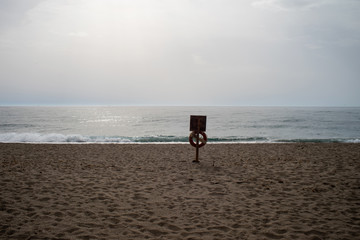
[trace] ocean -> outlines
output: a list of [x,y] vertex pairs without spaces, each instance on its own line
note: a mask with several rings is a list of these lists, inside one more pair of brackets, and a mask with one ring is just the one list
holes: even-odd
[[255,143],[300,142],[343,142],[360,143],[360,107],[235,107],[142,107],[104,106],[64,107],[57,106],[48,107],[28,106],[26,107],[0,107],[0,142],[29,143],[188,143],[190,115],[207,115],[206,133],[208,137],[208,143]]

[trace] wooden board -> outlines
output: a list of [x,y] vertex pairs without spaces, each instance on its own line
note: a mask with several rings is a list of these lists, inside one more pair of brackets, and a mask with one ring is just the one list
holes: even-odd
[[206,131],[206,116],[191,115],[190,118],[190,131],[196,131],[197,133],[198,129],[200,131]]

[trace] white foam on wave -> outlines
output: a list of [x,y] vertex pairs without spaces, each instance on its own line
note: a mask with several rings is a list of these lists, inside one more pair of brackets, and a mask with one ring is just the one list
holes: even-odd
[[[142,144],[151,143],[187,143],[187,137],[165,136],[153,136],[131,137],[109,136],[85,136],[78,134],[73,134],[67,135],[56,133],[43,134],[39,133],[0,133],[0,142],[5,143],[144,143]],[[227,138],[219,138],[209,139],[208,143],[218,144],[219,143],[265,143],[298,142],[333,142],[356,143],[360,143],[360,138],[352,139],[303,139],[281,140],[272,140],[265,138],[237,138],[229,137]]]
[[347,143],[360,143],[360,139],[351,139],[349,140],[344,141]]
[[5,134],[0,134],[0,142],[13,143],[44,143],[48,142],[52,143],[71,142],[87,142],[89,139],[83,136],[79,135],[66,135],[55,133],[46,134],[34,133],[3,133]]

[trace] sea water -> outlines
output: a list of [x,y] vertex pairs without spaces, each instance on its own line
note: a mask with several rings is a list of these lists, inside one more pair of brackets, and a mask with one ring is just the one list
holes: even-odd
[[209,143],[227,143],[284,142],[360,142],[360,108],[306,107],[134,107],[110,106],[58,107],[30,107],[0,107],[0,142],[58,143],[188,143],[190,115],[207,115],[206,133]]

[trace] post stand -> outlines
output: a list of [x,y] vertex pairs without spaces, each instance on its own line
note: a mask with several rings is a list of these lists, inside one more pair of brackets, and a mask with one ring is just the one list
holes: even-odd
[[[197,148],[196,149],[196,153],[195,160],[192,161],[195,163],[199,163],[199,148],[203,147],[206,144],[207,140],[207,135],[205,134],[206,128],[206,116],[195,115],[191,115],[190,118],[190,129],[191,133],[189,137],[189,141],[192,146]],[[200,140],[200,136],[201,134],[202,138]]]
[[199,140],[200,124],[200,119],[198,119],[198,127],[196,135],[196,159],[192,162],[196,163],[199,163]]

